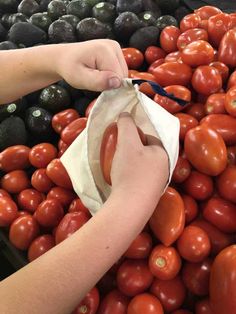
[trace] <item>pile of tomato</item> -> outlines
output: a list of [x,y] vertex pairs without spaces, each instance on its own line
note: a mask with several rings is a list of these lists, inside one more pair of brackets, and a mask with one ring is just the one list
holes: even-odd
[[[180,122],[180,148],[178,160],[170,185],[162,197],[145,229],[140,233],[120,259],[88,294],[73,313],[106,314],[161,314],[165,313],[178,314],[236,314],[236,244],[236,139],[236,14],[225,14],[217,8],[207,6],[199,9],[183,18],[179,27],[167,26],[160,35],[160,47],[150,47],[143,53],[134,48],[124,48],[123,52],[128,65],[130,77],[145,79],[158,83],[168,92],[189,102],[183,107],[169,98],[154,93],[149,83],[143,83],[139,88],[156,102],[178,118]],[[61,136],[57,146],[50,143],[42,143],[31,148],[21,145],[12,146],[0,153],[0,169],[6,173],[1,179],[0,200],[0,225],[9,235],[10,242],[18,249],[27,252],[29,263],[65,239],[77,230],[91,218],[89,211],[74,192],[70,179],[59,158],[85,127],[94,100],[87,109],[85,117],[80,117],[74,109],[68,109],[53,115],[52,128]]]

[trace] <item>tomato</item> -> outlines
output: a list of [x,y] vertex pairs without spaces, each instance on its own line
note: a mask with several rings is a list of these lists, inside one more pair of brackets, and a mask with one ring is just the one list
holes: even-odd
[[235,13],[231,13],[230,15],[232,24],[232,27],[230,28],[235,28],[236,26],[236,14]]
[[139,89],[139,91],[143,93],[152,98],[155,94],[155,92],[152,88],[150,84],[147,82],[143,82],[145,83],[140,84]]
[[195,310],[195,314],[215,314],[212,311],[210,304],[209,299],[205,299],[201,300],[197,302],[196,301]]
[[162,49],[158,47],[154,46],[150,46],[146,49],[145,54],[145,59],[146,61],[149,65],[154,63],[156,61],[160,59],[165,57],[166,56],[166,52]]
[[0,198],[3,197],[7,197],[11,199],[11,198],[10,194],[6,191],[2,189],[0,189]]
[[199,93],[205,95],[209,95],[213,93],[215,93],[221,89],[222,85],[222,79],[220,74],[218,70],[214,67],[212,67],[207,65],[203,65],[197,67],[193,74],[191,83],[192,83],[193,88]]
[[167,247],[161,244],[156,246],[155,246],[152,251],[149,258],[149,268],[153,275],[157,278],[163,280],[170,280],[174,278],[179,273],[181,266],[181,259],[178,253],[174,247]]
[[16,170],[22,170],[30,166],[29,160],[29,156],[30,148],[26,146],[22,145],[15,145],[10,147],[9,147],[4,150],[0,153],[0,169],[6,172],[8,172]]
[[178,38],[177,42],[177,46],[180,51],[184,49],[186,46],[192,42],[199,40],[209,41],[208,40],[208,34],[206,30],[199,28],[192,28],[194,29],[189,29],[182,33]]
[[134,78],[143,79],[143,80],[147,80],[155,82],[156,80],[155,81],[155,76],[153,74],[146,72],[136,72],[136,75],[135,73]]
[[204,107],[202,103],[192,103],[184,110],[185,112],[186,113],[190,115],[199,121],[205,116],[205,114]]
[[61,140],[59,140],[58,145],[58,151],[59,149],[57,157],[60,158],[68,148],[69,146]]
[[208,27],[208,20],[201,20],[199,24],[199,28],[201,28],[207,31]]
[[96,98],[92,101],[91,101],[86,109],[85,113],[85,117],[88,118],[92,109],[94,106],[97,100],[97,98]]
[[59,224],[56,230],[55,241],[56,239],[56,244],[60,243],[61,242],[70,236],[85,224],[89,219],[89,217],[83,212],[75,212],[73,213],[69,213],[65,215]]
[[208,258],[199,263],[186,262],[183,267],[182,272],[182,278],[185,285],[188,290],[194,294],[194,295],[203,296],[207,295],[209,291],[209,286],[210,272],[212,263],[211,259]]
[[168,53],[173,52],[177,50],[177,40],[179,36],[181,33],[180,29],[172,25],[173,26],[168,26],[164,28],[161,32],[160,37],[160,45],[163,50]]
[[236,117],[236,86],[229,89],[226,94],[225,101],[225,108],[226,110],[231,116]]
[[194,128],[190,129],[187,133],[185,137],[184,144],[184,148],[186,155],[188,159],[196,169],[203,173],[208,175],[215,176],[219,175],[225,168],[227,164],[227,153],[225,144],[223,138],[215,130],[210,128],[206,126],[201,125]]
[[127,314],[144,314],[142,313],[149,314],[164,314],[163,308],[160,302],[156,297],[152,295],[147,293],[143,293],[134,297],[128,305]]
[[135,259],[140,259],[147,258],[149,255],[151,251],[152,247],[152,239],[150,235],[146,232],[143,232],[139,234],[129,247],[127,251],[124,254],[125,257]]
[[43,194],[38,191],[34,189],[27,189],[20,192],[17,197],[17,201],[19,206],[22,210],[28,211],[32,213],[34,213],[38,206],[45,198],[44,194]]
[[38,207],[35,212],[34,216],[40,225],[44,227],[54,227],[58,225],[64,215],[64,211],[62,206],[57,199],[50,199],[48,200],[44,200]]
[[1,187],[8,192],[14,194],[20,193],[21,191],[30,187],[30,182],[26,173],[24,170],[14,170],[4,175],[1,179]]
[[87,118],[85,117],[83,118],[79,118],[73,121],[64,128],[61,133],[61,138],[66,144],[70,145],[85,128],[87,123]]
[[189,175],[190,175],[191,171],[191,166],[187,159],[182,157],[183,156],[179,156],[172,176],[172,181],[176,183],[180,183],[186,180]]
[[212,195],[213,191],[213,182],[211,177],[197,171],[192,171],[189,176],[184,182],[183,185],[185,192],[197,200],[204,200],[208,198]]
[[221,75],[223,83],[225,83],[227,81],[229,74],[229,68],[223,63],[219,61],[214,61],[210,63],[209,66],[213,66],[214,67],[218,70]]
[[149,288],[153,280],[153,276],[149,270],[147,262],[143,260],[128,260],[128,259],[123,262],[118,270],[117,275],[117,285],[120,291],[126,295],[129,296],[134,296],[143,292]]
[[223,37],[220,43],[218,53],[218,60],[222,62],[230,67],[234,69],[236,65],[236,58],[235,54],[236,46],[236,30],[234,29],[230,29],[232,30],[228,30]]
[[171,313],[172,314],[192,314],[194,313],[187,310],[181,309],[179,310],[177,310]]
[[217,188],[220,195],[221,196],[227,200],[236,203],[236,166],[232,165],[234,166],[229,165],[220,175],[217,179],[216,184],[217,182]]
[[186,134],[188,130],[189,130],[197,126],[198,124],[198,120],[192,116],[188,114],[184,113],[176,113],[175,116],[179,119],[180,125],[180,132],[179,136],[180,140],[184,140]]
[[154,71],[154,75],[157,81],[161,86],[165,87],[171,85],[182,85],[186,86],[190,81],[192,76],[192,71],[190,67],[188,65],[179,63],[180,62],[166,62],[168,63],[164,63],[157,67]]
[[77,212],[82,211],[86,213],[86,214],[90,216],[89,208],[85,207],[80,198],[75,198],[70,204],[68,211],[69,212]]
[[193,13],[191,14],[189,14],[184,17],[183,18],[180,22],[180,28],[181,32],[183,32],[189,29],[198,28],[200,23],[201,19],[197,14]]
[[216,257],[212,266],[210,280],[210,302],[213,314],[231,313],[235,313],[236,305],[236,292],[235,288],[236,282],[235,272],[236,258],[236,245],[233,245],[226,248]]
[[61,205],[67,209],[67,208],[75,198],[76,196],[76,195],[73,191],[60,187],[54,187],[48,192],[47,197],[47,199],[54,199],[58,200]]
[[55,132],[59,134],[60,134],[65,127],[72,122],[80,117],[78,113],[75,109],[70,108],[62,111],[54,115],[52,119],[52,126]]
[[18,209],[16,203],[12,200],[10,198],[6,197],[2,196],[4,197],[0,197],[0,227],[2,227],[9,226],[18,216]]
[[197,217],[198,213],[198,207],[197,203],[194,198],[186,194],[183,194],[181,195],[184,203],[185,213],[185,218],[186,224],[190,223],[191,221]]
[[25,215],[27,216],[23,216],[19,217],[11,224],[9,234],[9,238],[12,244],[18,249],[23,250],[27,250],[34,239],[38,236],[39,232],[39,227],[37,222],[35,218],[30,215]]
[[29,157],[30,162],[34,167],[39,168],[45,168],[53,159],[57,157],[57,150],[54,145],[53,145],[49,143],[42,143],[36,145],[30,150]]
[[72,313],[73,314],[84,314],[82,313],[91,314],[95,314],[97,311],[99,304],[100,299],[98,290],[95,286],[94,288],[90,290]]
[[202,20],[206,20],[210,18],[212,16],[214,16],[220,13],[222,13],[222,11],[218,8],[214,6],[210,6],[206,5],[208,6],[203,6],[199,8],[194,10],[194,13],[198,15]]
[[224,93],[216,93],[214,94],[213,94],[208,97],[204,107],[206,114],[222,114],[226,113],[225,108],[225,98],[226,94]]
[[174,188],[168,187],[165,192],[160,199],[158,204],[149,221],[149,226],[150,224],[151,229],[155,235],[164,245],[168,246],[175,242],[176,240],[182,232],[184,227],[185,219],[184,210],[184,206],[183,201],[180,195]]
[[157,60],[152,63],[148,68],[147,72],[153,74],[154,74],[154,72],[155,68],[156,68],[160,65],[164,63],[165,63],[165,59],[163,58],[161,58]]
[[144,57],[142,52],[135,48],[122,48],[122,51],[126,62],[129,69],[136,69],[140,68],[144,60]]
[[37,169],[33,174],[31,178],[31,183],[34,188],[38,191],[43,193],[47,193],[54,185],[54,184],[47,175],[46,173],[46,169],[42,168],[43,169]]
[[128,77],[131,78],[135,78],[137,73],[139,72],[135,70],[128,70]]
[[180,51],[174,51],[176,52],[172,52],[166,55],[165,60],[166,63],[173,62],[183,63],[181,59],[181,56]]
[[227,90],[236,85],[236,71],[233,71],[230,76],[227,84]]
[[46,173],[49,178],[57,185],[64,188],[68,189],[72,189],[73,188],[72,185],[70,178],[67,172],[60,159],[53,159],[48,165],[46,169]]
[[188,44],[181,52],[181,58],[185,64],[187,64],[190,66],[195,67],[208,64],[214,60],[214,50],[212,46],[207,42],[202,40],[198,40]]
[[163,307],[164,311],[168,312],[173,311],[177,309],[183,304],[186,294],[186,289],[182,281],[180,276],[177,276],[171,280],[162,280],[155,278],[153,282],[151,287],[150,292],[157,297],[160,301]]
[[49,234],[44,234],[46,235],[42,235],[33,240],[28,250],[28,259],[30,262],[34,260],[55,246],[55,241],[53,236]]
[[227,155],[228,163],[232,165],[236,165],[236,146],[230,146],[228,147],[227,148]]
[[[208,23],[208,30],[209,40],[212,45],[216,47],[218,47],[220,43],[222,38],[227,31],[231,28],[232,24],[231,18],[229,14],[224,13],[220,13],[218,14],[213,16],[209,18]],[[221,60],[219,59],[219,61],[223,61]]]
[[120,291],[116,290],[112,290],[114,291],[109,292],[101,302],[99,309],[97,314],[127,314],[127,309],[129,302],[129,300],[127,296],[123,295]]

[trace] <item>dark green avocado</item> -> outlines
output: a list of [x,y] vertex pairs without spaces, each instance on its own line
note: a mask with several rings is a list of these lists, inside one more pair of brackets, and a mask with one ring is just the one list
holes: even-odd
[[28,19],[27,16],[22,13],[14,13],[16,14],[12,14],[10,17],[10,26],[11,26],[19,22],[27,22]]
[[77,35],[78,40],[83,41],[95,39],[104,38],[111,38],[112,36],[109,26],[99,21],[98,19],[94,18],[85,18],[79,22],[76,29]]
[[4,41],[0,43],[0,50],[5,50],[16,49],[19,47],[12,42],[10,41]]
[[66,5],[63,1],[57,0],[52,0],[48,5],[47,11],[51,19],[54,20],[58,19],[61,16],[66,14]]
[[1,23],[0,24],[0,41],[4,41],[6,37],[7,33],[7,31]]
[[116,7],[112,4],[105,2],[100,2],[94,6],[92,10],[92,16],[102,22],[107,23],[112,23],[114,20],[117,14],[116,13]]
[[35,135],[40,135],[47,134],[47,132],[51,132],[52,127],[51,126],[52,114],[48,111],[42,108],[38,107],[34,106],[36,107],[31,107],[27,109],[25,119],[26,126],[29,132],[29,133],[33,133]]
[[75,28],[69,23],[64,20],[56,20],[49,26],[48,31],[48,36],[51,43],[63,43],[63,42],[67,43],[72,42],[76,42]]
[[131,37],[129,41],[129,46],[132,47],[136,48],[143,52],[150,46],[154,46],[157,45],[159,37],[160,32],[158,28],[154,26],[147,26],[149,27],[144,27],[137,30]]
[[180,5],[180,0],[156,0],[157,3],[161,10],[163,14],[170,14],[174,13],[174,12]]
[[13,115],[24,117],[24,113],[27,108],[27,102],[25,98],[20,98],[22,99],[19,99],[10,103],[2,105],[0,105],[0,122],[1,122],[5,119]]
[[117,0],[116,7],[116,9],[118,13],[127,12],[127,11],[132,12],[136,14],[140,13],[143,9],[143,0],[132,0],[134,1],[126,0]]
[[172,16],[168,15],[164,15],[162,16],[157,19],[156,26],[161,30],[163,30],[166,26],[170,26],[172,25],[178,27],[178,23],[176,19]]
[[81,20],[87,17],[91,16],[91,12],[92,8],[91,4],[90,4],[85,0],[72,0],[67,6],[67,14],[71,14],[76,16]]
[[47,12],[40,12],[32,15],[29,20],[30,23],[38,27],[46,32],[47,32],[49,27],[52,22],[52,20]]
[[73,108],[78,112],[80,116],[85,116],[85,113],[88,106],[91,101],[92,100],[87,97],[83,97],[76,99],[73,104]]
[[29,17],[33,14],[39,12],[39,4],[34,0],[22,0],[18,6],[18,10],[17,8],[18,13],[21,13]]
[[135,13],[131,12],[123,12],[117,17],[114,23],[114,31],[116,35],[120,40],[125,42],[128,41],[131,36],[135,31],[141,27],[141,23],[138,17]]
[[158,17],[162,15],[162,13],[160,9],[155,0],[143,0],[143,11],[150,11]]
[[17,7],[19,3],[17,0],[1,0],[0,3],[0,10],[5,13],[15,13],[17,11]]
[[11,15],[12,14],[7,13],[5,14],[3,14],[1,18],[1,24],[7,29],[9,29],[11,26],[11,21],[10,23]]
[[66,14],[68,15],[64,15],[59,18],[59,20],[62,20],[67,22],[72,25],[74,29],[75,29],[80,20],[77,16],[70,14]]
[[157,18],[156,14],[151,11],[145,11],[143,12],[142,12],[138,15],[142,25],[142,27],[149,26],[154,26],[156,23]]
[[40,5],[40,12],[44,12],[47,11],[48,5],[51,1],[52,0],[40,0],[39,7]]

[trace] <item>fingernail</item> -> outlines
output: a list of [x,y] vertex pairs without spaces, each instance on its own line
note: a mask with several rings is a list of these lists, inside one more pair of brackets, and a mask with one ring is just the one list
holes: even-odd
[[113,77],[109,79],[109,88],[111,89],[115,88],[119,88],[121,84],[121,83],[120,79],[116,77]]

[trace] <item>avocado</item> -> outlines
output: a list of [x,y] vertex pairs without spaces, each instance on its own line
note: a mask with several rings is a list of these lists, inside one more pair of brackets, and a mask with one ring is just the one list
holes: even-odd
[[47,36],[45,32],[41,29],[34,25],[30,23],[24,22],[18,22],[11,27],[8,33],[8,36],[9,40],[17,44],[22,44],[28,47],[32,46],[39,43],[45,43],[47,38]]
[[27,132],[26,130],[24,121],[19,117],[15,116],[11,116],[3,120],[0,124],[0,150],[4,150],[6,148],[10,146],[17,145],[25,145],[27,141]]
[[28,19],[27,16],[22,13],[14,13],[16,14],[12,14],[10,18],[10,22],[11,26],[14,24],[18,23],[19,22],[27,22]]
[[70,96],[66,89],[58,85],[54,85],[56,84],[50,86],[43,89],[39,97],[39,106],[51,112],[56,113],[60,111],[69,107],[71,102]]
[[87,17],[91,16],[91,14],[92,6],[84,0],[72,0],[67,6],[66,11],[67,9],[67,14],[71,14],[76,16],[81,20]]
[[160,14],[162,14],[160,9],[156,2],[153,0],[144,0],[143,3],[143,11],[150,11],[156,15],[158,17],[162,15]]
[[50,17],[47,12],[39,12],[41,13],[36,13],[31,16],[29,20],[30,23],[38,27],[46,32],[47,32],[50,25],[52,23],[52,19]]
[[131,12],[123,12],[115,19],[114,26],[114,30],[117,37],[119,39],[122,41],[128,41],[131,36],[135,31],[141,27],[141,23],[138,17],[135,13]]
[[0,50],[5,50],[16,49],[18,48],[17,45],[16,46],[13,42],[9,41],[4,41],[0,43]]
[[11,15],[12,14],[7,13],[5,14],[3,14],[1,18],[1,24],[7,29],[9,29],[11,26],[11,21],[10,23]]
[[18,13],[21,13],[29,17],[33,14],[39,12],[39,4],[34,0],[22,0],[18,6],[18,10],[17,8]]
[[48,5],[47,11],[51,19],[54,20],[58,19],[61,16],[66,14],[66,5],[63,1],[57,0],[52,0]]
[[116,7],[112,4],[104,2],[100,2],[93,7],[92,12],[92,16],[102,22],[107,23],[112,23],[114,20],[117,14],[116,13]]
[[15,13],[17,11],[17,7],[19,3],[17,0],[1,0],[0,3],[0,10],[5,13]]
[[4,41],[6,37],[7,33],[7,31],[1,23],[0,24],[0,41]]
[[79,98],[75,100],[73,104],[73,108],[78,112],[81,117],[85,116],[85,113],[88,106],[91,101],[91,99],[87,97],[84,96],[84,97]]
[[40,0],[39,4],[40,10],[40,12],[46,12],[48,7],[48,4],[52,1],[50,0]]
[[161,10],[163,14],[170,14],[174,12],[180,5],[180,0],[156,0],[157,3]]
[[172,16],[168,15],[164,15],[160,17],[159,17],[156,22],[156,26],[161,30],[163,30],[166,26],[170,26],[172,25],[178,27],[178,23],[176,19]]
[[100,0],[85,0],[85,2],[89,5],[90,5],[91,8],[97,4],[98,3],[102,1]]
[[77,16],[70,14],[66,14],[68,15],[64,15],[59,18],[59,20],[63,20],[67,22],[72,25],[74,29],[75,29],[80,20]]
[[129,1],[131,0],[117,0],[116,7],[116,9],[118,13],[127,12],[127,11],[132,12],[136,14],[140,13],[143,9],[143,1],[141,0]]
[[145,12],[141,12],[138,16],[142,25],[142,27],[149,26],[154,26],[156,24],[157,16],[151,11],[143,11]]
[[112,35],[108,26],[98,20],[99,19],[93,18],[85,18],[79,22],[76,28],[77,36],[80,41],[84,41],[89,40],[103,38],[111,38]]
[[42,108],[38,107],[34,106],[36,107],[31,107],[27,109],[26,114],[25,121],[28,131],[34,135],[41,135],[46,134],[49,132],[51,133],[52,128],[51,126],[52,114],[46,110]]
[[82,93],[81,89],[77,89],[68,84],[65,80],[62,80],[58,82],[57,85],[61,86],[63,88],[68,92],[71,97],[71,99],[75,99],[79,98],[83,96],[83,91]]
[[185,16],[191,13],[191,10],[184,6],[181,6],[177,8],[174,13],[174,16],[179,23],[180,23],[180,22],[184,16]]
[[147,26],[149,27],[144,27],[137,30],[131,37],[129,41],[129,46],[132,47],[136,48],[143,52],[145,52],[146,48],[150,46],[154,46],[157,45],[159,37],[160,32],[158,28],[154,26]]
[[48,36],[51,43],[63,43],[68,42],[66,43],[72,42],[76,42],[76,38],[75,31],[74,27],[69,23],[63,20],[56,20],[49,26],[48,31]]
[[105,2],[110,3],[116,6],[117,2],[117,0],[108,0]]
[[12,115],[15,115],[23,117],[24,115],[24,113],[27,108],[27,102],[25,98],[22,98],[8,104],[0,105],[0,122],[9,117]]

